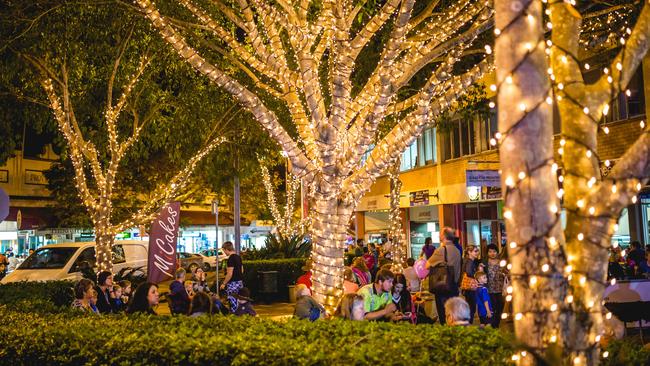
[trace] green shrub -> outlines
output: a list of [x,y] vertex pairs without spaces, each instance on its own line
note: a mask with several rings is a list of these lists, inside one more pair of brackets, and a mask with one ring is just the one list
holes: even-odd
[[295,235],[288,237],[270,234],[266,237],[264,246],[260,249],[252,249],[241,253],[244,260],[280,259],[281,258],[305,258],[309,256],[312,247],[311,243],[302,235]]
[[623,365],[650,365],[650,346],[644,346],[637,337],[627,339],[611,341],[604,350],[609,353],[608,357],[603,359],[602,365],[606,366]]
[[[288,301],[289,296],[288,291],[288,285],[294,284],[297,279],[304,273],[301,268],[305,264],[306,258],[292,258],[288,259],[257,260],[253,261],[243,261],[244,273],[244,283],[251,291],[253,298],[257,300],[276,301]],[[275,294],[262,294],[261,271],[277,271],[277,288],[278,292]]]
[[13,306],[17,304],[22,304],[25,306],[34,306],[29,302],[42,304],[47,303],[53,306],[70,306],[75,297],[73,292],[74,282],[70,281],[48,281],[46,282],[18,282],[0,285],[0,304]]
[[6,324],[29,324],[29,327],[9,326],[0,333],[0,364],[7,365],[86,365],[263,365],[360,365],[364,364],[399,365],[506,365],[512,353],[509,340],[499,331],[471,327],[415,326],[408,324],[397,324],[343,321],[339,320],[311,322],[290,320],[285,323],[249,317],[219,316],[195,318],[184,317],[106,316],[84,315],[70,310],[54,315],[32,314],[0,308],[0,315]]

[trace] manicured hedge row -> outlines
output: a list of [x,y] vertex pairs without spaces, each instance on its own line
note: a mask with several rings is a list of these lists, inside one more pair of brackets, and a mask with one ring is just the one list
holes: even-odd
[[[289,297],[288,290],[288,285],[293,285],[298,277],[304,273],[300,268],[305,264],[306,258],[292,258],[288,259],[257,260],[251,261],[243,261],[244,273],[244,283],[251,291],[254,300],[277,301],[288,301]],[[275,294],[262,294],[262,277],[260,271],[277,271],[277,288],[278,292]]]
[[[47,303],[52,306],[63,306],[68,307],[74,299],[74,295],[73,290],[74,282],[70,281],[50,281],[46,282],[24,282],[12,283],[0,285],[0,304],[9,305],[24,302],[28,303],[32,302]],[[27,304],[25,306],[32,306]]]
[[483,330],[473,327],[414,326],[409,324],[396,324],[343,321],[339,320],[311,322],[290,320],[285,323],[249,317],[219,316],[197,318],[181,317],[121,316],[104,316],[82,315],[67,311],[57,314],[27,313],[0,307],[0,316],[7,325],[0,334],[0,364],[13,365],[199,365],[413,365],[508,365],[512,352],[510,342],[502,333],[489,329]]

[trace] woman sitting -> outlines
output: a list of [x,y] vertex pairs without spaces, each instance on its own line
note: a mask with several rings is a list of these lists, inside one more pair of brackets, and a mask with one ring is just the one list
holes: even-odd
[[350,293],[344,295],[338,307],[336,312],[336,316],[345,319],[350,320],[363,321],[365,318],[364,304],[364,300],[362,296],[354,293]]
[[91,313],[99,314],[94,302],[93,299],[96,299],[96,294],[94,289],[94,285],[92,281],[84,278],[77,283],[74,288],[75,299],[72,304],[72,307],[83,311]]
[[210,296],[204,292],[197,292],[193,298],[189,309],[189,313],[190,317],[196,317],[204,315],[212,315],[212,302]]
[[355,277],[355,281],[359,287],[362,287],[370,283],[371,283],[371,275],[369,270],[363,258],[357,257],[353,262],[351,268],[353,272]]
[[135,292],[127,310],[127,314],[142,313],[154,315],[157,315],[153,308],[153,307],[158,305],[159,299],[158,289],[157,285],[149,282],[145,282],[138,286]]

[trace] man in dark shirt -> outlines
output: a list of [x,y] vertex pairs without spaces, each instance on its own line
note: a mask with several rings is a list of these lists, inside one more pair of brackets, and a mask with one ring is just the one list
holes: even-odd
[[175,280],[171,283],[169,288],[170,292],[170,297],[171,301],[170,306],[170,310],[172,314],[183,314],[187,315],[189,311],[190,299],[184,284],[186,273],[185,269],[181,268],[176,270],[175,276]]
[[110,294],[113,290],[113,276],[111,272],[107,271],[103,271],[98,274],[98,286],[96,287],[97,295],[97,301],[96,305],[99,313],[111,313],[113,308],[112,309],[110,298],[111,298]]
[[232,242],[226,241],[222,246],[223,252],[228,255],[226,276],[220,288],[226,290],[228,300],[230,304],[230,309],[232,313],[236,312],[238,304],[238,298],[234,295],[238,294],[240,289],[243,288],[243,269],[241,257],[236,253]]

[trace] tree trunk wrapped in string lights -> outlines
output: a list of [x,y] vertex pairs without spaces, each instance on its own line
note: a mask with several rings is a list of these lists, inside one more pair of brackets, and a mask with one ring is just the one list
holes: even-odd
[[[161,208],[185,188],[193,171],[199,162],[221,142],[221,138],[212,139],[195,155],[189,160],[185,168],[178,172],[169,182],[161,185],[149,195],[147,203],[130,217],[122,222],[112,223],[114,210],[113,199],[116,194],[116,178],[121,161],[127,151],[138,139],[143,129],[156,114],[149,113],[140,121],[136,114],[133,123],[133,134],[125,138],[120,138],[118,131],[118,117],[129,102],[129,97],[148,64],[148,59],[143,57],[136,72],[127,83],[122,94],[114,105],[113,96],[113,84],[120,60],[118,56],[109,82],[104,118],[108,140],[106,154],[101,154],[93,142],[83,136],[81,129],[76,119],[68,83],[68,74],[64,64],[59,75],[42,60],[28,55],[21,55],[39,71],[42,77],[41,82],[58,126],[68,146],[68,153],[73,165],[75,176],[75,184],[83,204],[87,210],[94,226],[96,241],[96,257],[99,271],[113,271],[112,247],[116,234],[130,228],[150,223],[158,214]],[[91,181],[87,177],[86,166],[90,168]],[[104,155],[108,161],[99,162]]]
[[[605,178],[600,173],[596,142],[599,128],[608,134],[608,127],[598,123],[608,113],[609,105],[625,87],[648,49],[650,33],[650,8],[645,4],[634,28],[626,33],[627,38],[621,38],[622,49],[596,82],[587,85],[583,79],[581,65],[577,57],[580,43],[581,15],[569,2],[552,2],[545,7],[551,22],[543,23],[541,1],[514,2],[501,0],[495,2],[497,35],[495,53],[499,107],[499,137],[506,224],[513,281],[513,309],[517,338],[533,349],[541,352],[559,347],[564,363],[596,365],[600,359],[599,342],[603,333],[603,292],[607,284],[608,252],[616,224],[623,208],[637,200],[636,195],[650,175],[650,142],[645,123],[641,122],[642,133]],[[552,105],[558,103],[561,131],[558,163],[554,160],[552,128]],[[512,356],[522,364],[534,364],[534,358],[525,352]],[[560,198],[566,211],[566,228],[562,230],[559,222]],[[551,40],[544,40],[544,27],[552,30]],[[559,190],[556,178],[564,184]]]
[[[150,0],[135,0],[153,25],[182,58],[217,85],[232,94],[254,117],[280,145],[290,160],[293,173],[306,183],[312,204],[313,274],[313,292],[316,299],[331,310],[336,306],[342,293],[343,257],[349,220],[360,199],[370,188],[374,180],[385,173],[391,164],[421,133],[428,124],[474,82],[490,69],[490,62],[475,60],[474,66],[454,76],[451,69],[473,44],[479,34],[492,27],[490,18],[492,11],[487,2],[462,0],[446,7],[435,2],[412,16],[415,0],[387,0],[373,16],[359,16],[363,3],[327,0],[316,4],[307,0],[294,1],[237,0],[232,6],[220,3],[209,11],[188,0],[178,1],[193,17],[203,31],[203,43],[215,40],[238,60],[237,66],[250,76],[250,80],[236,80],[211,62],[206,51],[193,48],[181,32],[189,28],[187,20],[179,20],[164,16]],[[386,34],[386,41],[366,82],[353,93],[352,79],[361,54],[377,47],[373,42],[383,27]],[[293,139],[282,126],[273,112],[260,98],[261,92],[286,105],[299,138]],[[375,140],[379,122],[388,117],[400,121],[372,150],[366,159],[361,159]],[[413,81],[418,72],[428,67],[432,71],[404,97],[397,93]],[[237,37],[232,36],[231,29],[237,29]],[[357,18],[368,20],[357,25]]]
[[399,157],[390,169],[388,173],[390,182],[390,202],[389,223],[390,227],[388,235],[392,243],[390,254],[392,261],[392,270],[397,273],[401,273],[406,259],[406,243],[404,239],[404,233],[402,225],[402,220],[400,204],[402,183],[399,176],[401,165],[401,157]]

